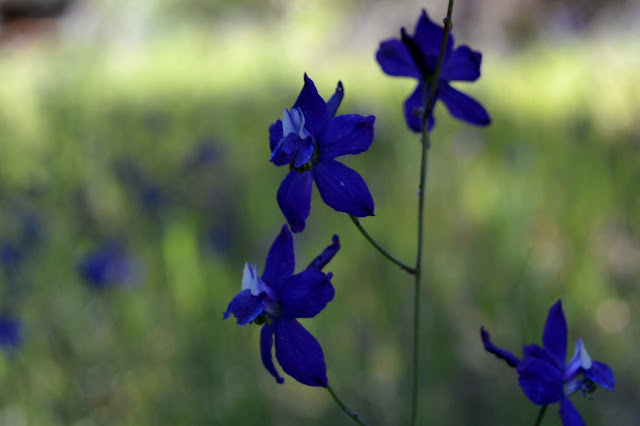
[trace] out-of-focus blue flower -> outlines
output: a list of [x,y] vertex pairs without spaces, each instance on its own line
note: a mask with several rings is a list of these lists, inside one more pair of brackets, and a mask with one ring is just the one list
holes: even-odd
[[197,170],[206,169],[223,158],[222,149],[209,139],[204,139],[199,141],[191,152],[186,156],[184,163],[184,168],[187,173]]
[[6,271],[12,270],[18,267],[23,257],[22,251],[15,245],[9,242],[2,242],[0,245],[0,266]]
[[290,170],[280,186],[277,195],[278,203],[293,232],[299,232],[303,230],[310,211],[312,184],[314,180],[324,202],[335,210],[359,217],[371,216],[375,213],[373,199],[365,182],[358,173],[334,159],[347,154],[358,154],[367,150],[373,141],[375,116],[364,117],[354,114],[335,116],[344,94],[343,85],[339,82],[336,91],[327,103],[320,97],[312,80],[305,73],[303,90],[290,110],[285,109],[282,120],[279,119],[269,127],[270,136],[271,162],[278,166],[289,165]]
[[275,367],[272,358],[272,346],[275,338],[275,350],[276,358],[284,371],[298,381],[306,385],[328,387],[326,367],[321,347],[315,338],[298,322],[296,318],[310,318],[316,316],[334,298],[334,289],[330,281],[332,274],[326,274],[317,269],[307,269],[293,276],[295,265],[292,234],[285,224],[270,249],[262,276],[258,276],[257,266],[245,263],[241,292],[230,303],[224,315],[224,320],[232,314],[237,318],[238,324],[243,325],[252,322],[263,326],[260,339],[261,355],[264,366],[276,379],[279,384],[284,382]]
[[[423,10],[415,28],[414,36],[408,35],[405,29],[401,28],[401,39],[393,38],[382,42],[376,54],[376,58],[384,72],[392,76],[412,77],[418,79],[418,86],[410,97],[404,103],[404,113],[408,127],[415,132],[422,133],[422,121],[426,100],[425,94],[430,92],[444,34],[444,28],[432,22]],[[487,125],[492,121],[483,106],[471,97],[451,87],[450,81],[466,81],[473,82],[479,78],[482,56],[480,52],[472,50],[464,44],[454,49],[454,37],[449,34],[434,100],[442,100],[454,117],[475,125]],[[428,131],[433,128],[435,122],[432,113],[428,119]]]
[[130,159],[121,159],[115,163],[116,176],[126,185],[130,192],[146,213],[153,215],[157,214],[164,208],[170,204],[170,197],[167,191],[163,187],[163,185],[150,178],[143,168]]
[[134,281],[135,275],[135,269],[133,260],[125,251],[119,242],[109,241],[104,243],[96,250],[86,255],[78,264],[78,271],[82,276],[92,287],[100,289],[113,286],[130,284]]
[[155,213],[161,209],[165,205],[167,200],[164,192],[159,186],[151,182],[147,182],[142,184],[138,189],[140,200],[143,206],[147,212],[151,213]]
[[227,214],[223,212],[222,218],[219,218],[216,224],[210,226],[206,234],[207,246],[216,253],[221,255],[227,253],[230,249],[234,240],[234,232],[236,225],[233,219],[227,217],[223,217]]
[[516,368],[519,375],[519,384],[526,396],[535,404],[544,405],[560,402],[559,412],[564,426],[573,426],[584,425],[582,418],[575,407],[567,397],[580,390],[586,395],[592,393],[598,385],[611,390],[615,387],[615,380],[611,369],[604,363],[591,360],[581,339],[577,339],[574,355],[565,366],[567,343],[567,326],[560,299],[550,308],[542,338],[544,346],[528,345],[523,348],[524,359],[520,359],[511,353],[494,345],[490,339],[489,333],[481,327],[481,334],[485,350],[504,360],[512,367]]
[[3,314],[4,315],[0,315],[0,349],[14,350],[18,348],[22,341],[22,324],[17,320]]

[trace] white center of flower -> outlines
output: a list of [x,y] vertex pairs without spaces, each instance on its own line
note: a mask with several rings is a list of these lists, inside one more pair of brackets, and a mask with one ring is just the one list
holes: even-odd
[[592,364],[592,361],[583,343],[582,339],[577,339],[576,345],[574,354],[573,359],[577,360],[580,366],[584,368],[585,370],[591,368]]
[[282,123],[283,131],[283,137],[285,137],[291,133],[297,134],[299,138],[303,140],[311,136],[304,126],[305,124],[305,117],[300,108],[292,108],[291,110],[285,109],[283,113]]
[[257,266],[250,264],[246,261],[243,273],[242,284],[242,290],[250,289],[252,295],[257,296],[261,293],[265,291],[265,284],[258,275],[257,270]]
[[573,356],[567,365],[563,374],[564,390],[564,394],[568,396],[581,389],[584,389],[585,384],[585,380],[580,377],[581,372],[584,372],[592,367],[592,361],[583,343],[582,339],[578,339],[575,346],[575,351]]

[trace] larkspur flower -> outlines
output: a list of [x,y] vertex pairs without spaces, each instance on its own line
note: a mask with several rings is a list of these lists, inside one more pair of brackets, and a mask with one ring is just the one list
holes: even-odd
[[371,216],[375,213],[373,199],[365,182],[357,172],[334,159],[347,154],[358,154],[366,151],[373,142],[375,116],[365,117],[353,114],[335,116],[344,94],[343,86],[340,81],[333,96],[326,102],[320,97],[312,80],[305,74],[303,87],[298,98],[291,109],[285,109],[282,120],[279,119],[269,127],[270,137],[271,161],[277,166],[289,165],[290,170],[280,186],[277,195],[277,201],[293,232],[299,232],[303,230],[310,211],[312,184],[314,180],[324,202],[335,210],[359,217]]
[[612,390],[615,384],[613,372],[605,363],[592,361],[581,339],[577,340],[574,354],[570,361],[565,365],[567,342],[567,324],[562,308],[562,304],[560,299],[550,308],[542,338],[543,347],[536,345],[528,345],[523,348],[524,358],[521,360],[510,352],[495,346],[490,339],[489,333],[481,327],[481,335],[485,349],[516,369],[519,375],[519,384],[526,396],[535,404],[542,405],[560,403],[559,413],[564,426],[578,426],[584,424],[579,412],[567,397],[578,391],[582,391],[586,396],[596,390],[596,385]]
[[[405,118],[408,126],[414,132],[422,132],[422,117],[426,100],[425,93],[429,93],[437,64],[444,33],[443,27],[431,22],[424,9],[415,27],[415,32],[413,36],[408,35],[405,29],[401,28],[401,39],[394,38],[382,41],[376,54],[376,59],[385,73],[394,76],[412,77],[418,79],[418,86],[405,102],[404,107]],[[449,33],[435,95],[435,100],[442,100],[454,117],[475,125],[487,125],[492,121],[483,106],[471,97],[451,87],[450,81],[466,81],[473,82],[479,78],[482,55],[463,44],[454,49],[454,37]],[[435,123],[433,113],[428,118],[428,131],[432,129]]]
[[334,298],[334,289],[330,281],[332,274],[326,274],[317,269],[307,269],[293,276],[295,265],[292,234],[285,224],[270,248],[262,276],[258,276],[257,267],[246,262],[242,282],[242,289],[229,304],[223,318],[228,318],[232,313],[237,319],[237,324],[244,325],[252,322],[262,326],[260,341],[261,355],[264,366],[276,379],[279,384],[284,382],[275,367],[272,358],[272,347],[275,337],[275,354],[280,365],[286,373],[305,385],[328,387],[326,367],[321,347],[315,338],[298,322],[297,318],[314,318]]
[[114,241],[106,241],[94,251],[87,254],[78,264],[78,271],[83,278],[94,288],[100,289],[117,285],[123,285],[132,283],[135,279],[136,272],[134,262],[124,249],[121,243]]

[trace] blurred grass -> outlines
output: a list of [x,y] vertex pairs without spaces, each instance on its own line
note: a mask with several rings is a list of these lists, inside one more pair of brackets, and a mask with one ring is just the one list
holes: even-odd
[[[258,329],[220,320],[228,302],[237,293],[244,261],[263,267],[267,250],[283,221],[274,196],[284,172],[268,164],[268,126],[296,99],[306,70],[326,98],[341,78],[347,90],[341,113],[376,114],[376,140],[368,153],[344,161],[367,179],[376,203],[376,217],[362,221],[370,232],[400,258],[413,262],[418,139],[405,129],[400,106],[414,84],[382,75],[373,59],[374,39],[369,51],[342,53],[321,43],[319,37],[330,18],[293,19],[277,32],[268,27],[179,28],[148,43],[32,47],[3,53],[0,63],[0,190],[3,212],[18,204],[35,212],[44,224],[43,242],[20,271],[20,288],[3,299],[26,323],[25,345],[14,358],[0,358],[0,424],[348,424],[322,390],[306,388],[290,378],[278,387],[259,362]],[[626,53],[639,47],[630,40],[610,50],[611,41],[588,40],[552,48],[540,46],[507,57],[484,49],[483,79],[465,88],[485,104],[495,121],[488,129],[469,128],[448,118],[442,105],[437,108],[428,192],[422,424],[509,424],[530,422],[537,412],[518,389],[515,374],[482,350],[478,327],[485,325],[498,343],[517,352],[522,344],[539,341],[548,307],[562,297],[570,329],[570,342],[583,337],[593,358],[610,363],[619,381],[615,392],[597,392],[594,401],[572,398],[590,424],[636,424],[640,420],[634,403],[640,396],[638,362],[640,249],[638,244],[640,159],[637,111],[640,107],[639,59]],[[346,218],[325,207],[315,192],[306,232],[295,237],[298,268],[308,263],[338,233],[344,247],[327,269],[335,273],[336,299],[316,318],[303,323],[323,345],[330,380],[340,395],[374,424],[403,424],[408,402],[411,280],[372,251]],[[74,272],[75,261],[102,237],[124,236],[144,266],[144,280],[138,287],[102,293],[89,291]],[[117,176],[116,164],[129,160],[168,195],[168,203],[156,211],[145,211],[132,192]],[[184,161],[202,140],[213,141],[219,156],[204,172],[184,168]],[[230,236],[216,247],[208,243],[210,230]],[[14,233],[10,220],[1,222],[1,236]],[[555,412],[546,421],[557,422]]]

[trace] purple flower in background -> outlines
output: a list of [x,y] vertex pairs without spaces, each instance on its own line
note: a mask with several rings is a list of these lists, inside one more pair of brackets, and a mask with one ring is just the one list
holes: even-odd
[[20,345],[22,341],[22,324],[17,320],[3,314],[4,315],[0,315],[0,349],[13,350],[17,349]]
[[[418,86],[410,97],[404,103],[404,113],[408,127],[415,132],[422,133],[422,117],[426,101],[425,91],[429,93],[437,64],[444,33],[444,29],[431,21],[424,10],[415,27],[415,32],[413,36],[408,35],[404,28],[401,29],[401,39],[393,38],[382,42],[376,54],[376,58],[384,72],[392,76],[412,77],[418,79]],[[454,49],[454,37],[449,34],[434,100],[442,100],[454,117],[475,125],[487,125],[492,121],[483,106],[474,99],[450,86],[450,81],[466,81],[473,82],[479,78],[482,56],[480,52],[472,50],[464,44]],[[428,131],[433,128],[435,122],[432,113],[429,117]]]
[[223,150],[210,139],[201,139],[187,156],[184,161],[184,169],[186,173],[207,169],[211,166],[223,159]]
[[237,318],[237,324],[243,325],[253,322],[259,325],[263,324],[260,341],[261,355],[264,366],[276,379],[279,384],[285,381],[277,372],[272,359],[272,347],[275,337],[275,355],[282,369],[293,378],[306,385],[328,387],[326,367],[321,347],[315,338],[298,322],[297,318],[314,318],[334,298],[334,289],[330,281],[332,274],[326,274],[317,269],[307,269],[293,276],[295,265],[292,234],[285,224],[269,250],[262,276],[258,276],[257,267],[246,262],[242,282],[242,291],[235,296],[224,315],[224,320],[232,314]]
[[580,390],[586,395],[595,391],[597,385],[612,390],[615,384],[614,374],[606,364],[596,361],[592,361],[581,339],[577,339],[574,355],[565,366],[567,343],[567,326],[560,299],[550,308],[543,335],[543,347],[536,345],[528,345],[523,348],[524,359],[520,359],[511,353],[494,345],[485,329],[481,327],[481,334],[485,350],[508,363],[512,367],[516,368],[519,375],[519,384],[526,396],[535,404],[544,405],[560,402],[559,412],[564,426],[573,426],[584,425],[582,418],[575,407],[567,397]]
[[154,179],[135,161],[126,157],[115,162],[114,167],[116,175],[125,186],[136,201],[147,214],[154,215],[158,214],[165,208],[171,204],[170,195],[163,184]]
[[100,289],[117,285],[121,285],[128,284],[134,281],[135,273],[134,263],[130,257],[125,251],[119,242],[109,241],[104,243],[96,250],[86,255],[78,264],[78,271],[82,276],[92,287]]
[[13,274],[20,264],[23,259],[23,253],[16,245],[9,242],[0,242],[0,267],[5,273],[9,279],[13,276]]
[[324,202],[335,210],[359,217],[372,216],[374,212],[374,202],[366,184],[358,173],[334,159],[347,154],[358,154],[367,150],[373,141],[375,116],[364,117],[354,114],[335,116],[344,94],[343,87],[339,81],[336,91],[329,101],[325,102],[318,93],[312,80],[305,73],[303,90],[291,109],[285,109],[282,120],[279,119],[269,127],[270,137],[271,161],[277,166],[289,165],[289,172],[281,184],[277,194],[277,201],[293,232],[299,232],[303,230],[310,211],[312,184],[314,180]]

